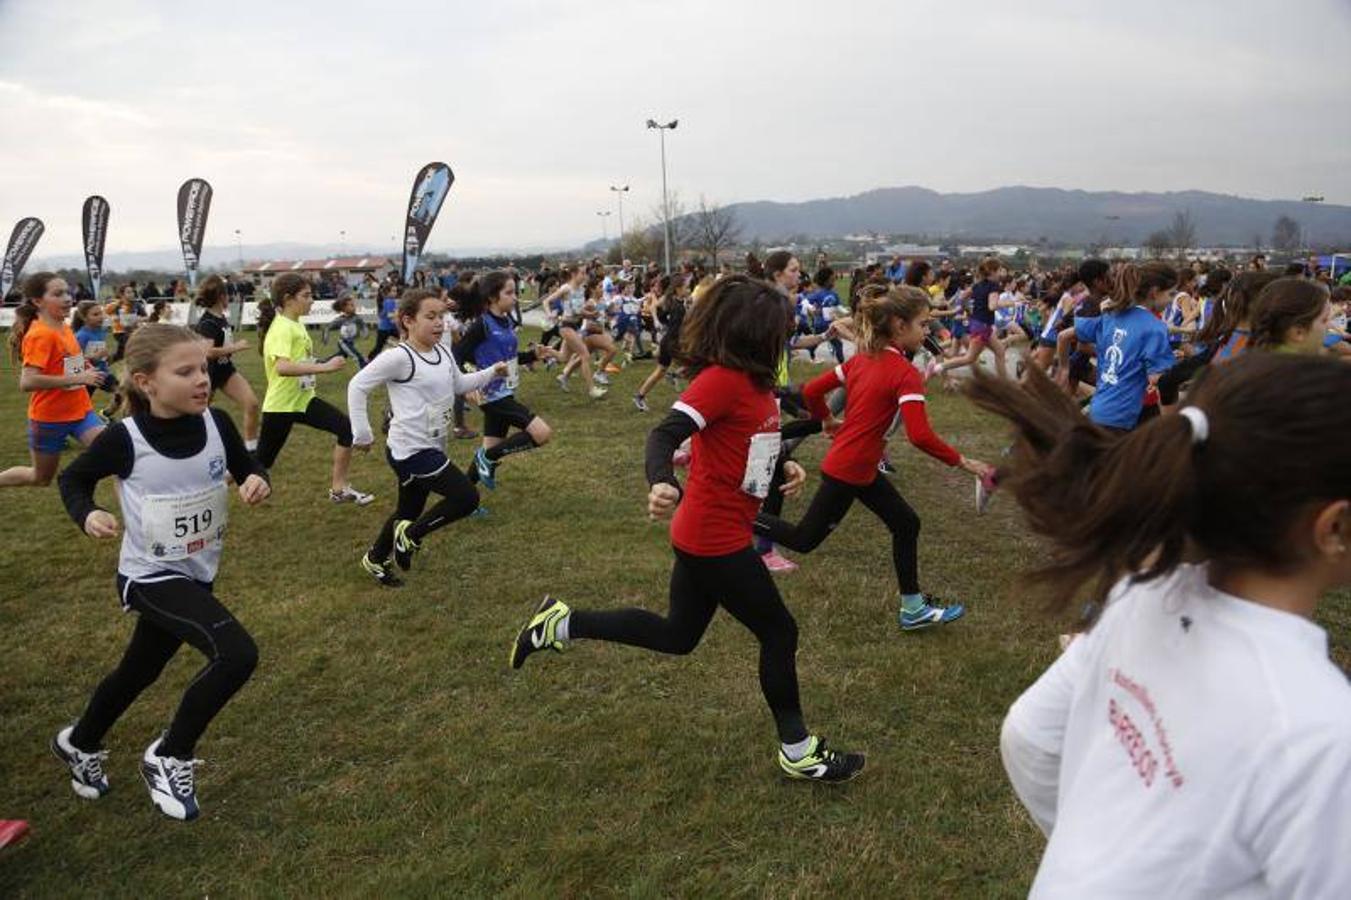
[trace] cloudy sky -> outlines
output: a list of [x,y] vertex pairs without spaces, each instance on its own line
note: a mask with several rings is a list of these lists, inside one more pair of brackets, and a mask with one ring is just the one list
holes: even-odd
[[601,211],[616,209],[610,184],[631,184],[624,215],[652,217],[661,191],[658,137],[642,127],[648,117],[680,120],[667,142],[670,184],[689,201],[802,200],[912,183],[945,191],[973,191],[1010,184],[1128,190],[1204,189],[1270,199],[1322,193],[1329,202],[1351,203],[1351,0],[1045,0],[866,0],[745,2],[741,0],[494,0],[490,2],[161,2],[154,0],[0,0],[0,229],[28,214],[48,224],[38,255],[80,252],[79,211],[85,196],[100,192],[112,202],[109,253],[173,247],[176,187],[188,176],[205,176],[215,187],[207,244],[292,240],[384,248],[399,230],[413,175],[423,162],[445,159],[458,176],[428,249],[576,244],[601,235]]

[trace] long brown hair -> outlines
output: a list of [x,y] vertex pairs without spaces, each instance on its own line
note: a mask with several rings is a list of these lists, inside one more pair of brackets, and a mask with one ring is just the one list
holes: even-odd
[[687,313],[680,332],[680,346],[676,358],[691,368],[694,374],[708,366],[719,365],[746,372],[757,386],[769,390],[776,382],[778,365],[793,325],[791,302],[769,282],[740,275],[732,275],[717,281]]
[[1290,329],[1300,326],[1309,327],[1329,302],[1330,293],[1327,287],[1313,280],[1301,277],[1282,277],[1273,281],[1261,290],[1251,312],[1251,346],[1269,349],[1277,348],[1283,344]]
[[34,273],[25,278],[21,288],[23,299],[21,305],[15,309],[15,322],[11,329],[9,341],[12,360],[16,361],[21,358],[23,340],[29,327],[38,316],[39,312],[37,303],[45,294],[48,282],[61,277],[55,273],[42,271]]
[[127,341],[124,353],[126,376],[122,381],[120,389],[127,414],[132,416],[150,411],[150,401],[135,385],[132,375],[136,373],[152,374],[158,366],[161,358],[168,349],[181,343],[198,343],[202,341],[202,336],[187,327],[165,323],[147,323],[137,328]]
[[1301,564],[1305,550],[1290,539],[1293,528],[1315,503],[1351,497],[1351,446],[1344,439],[1351,431],[1351,366],[1327,358],[1257,353],[1211,370],[1189,398],[1208,420],[1208,438],[1196,443],[1193,424],[1183,415],[1163,415],[1124,435],[1112,434],[1084,417],[1075,402],[1036,367],[1030,367],[1023,385],[976,371],[966,390],[975,404],[1012,422],[1016,434],[1011,467],[1002,480],[1024,510],[1032,529],[1051,542],[1050,560],[1030,575],[1047,592],[1050,607],[1061,612],[1086,595],[1100,602],[1116,582],[1127,574],[1146,582],[1176,569],[1188,548],[1216,564],[1280,573]]
[[213,274],[207,277],[200,286],[195,302],[196,306],[209,309],[215,306],[220,300],[228,295],[228,285],[221,276]]
[[1222,296],[1222,316],[1212,316],[1212,324],[1219,322],[1212,328],[1207,327],[1197,339],[1224,343],[1245,320],[1250,321],[1250,311],[1261,290],[1281,276],[1277,273],[1265,270],[1250,270],[1239,274],[1230,280]]
[[910,285],[891,286],[867,285],[862,289],[855,308],[854,319],[858,350],[863,353],[872,354],[882,352],[891,343],[890,323],[893,316],[911,323],[923,312],[929,308],[929,296],[923,289]]
[[298,273],[288,272],[277,276],[271,284],[271,298],[265,297],[257,304],[258,351],[261,356],[264,351],[264,340],[268,329],[288,298],[298,294],[309,285],[308,279]]
[[1124,312],[1147,298],[1151,290],[1164,290],[1172,287],[1178,283],[1178,273],[1171,265],[1155,261],[1138,266],[1129,262],[1119,264],[1113,274],[1110,299],[1102,304],[1103,312]]

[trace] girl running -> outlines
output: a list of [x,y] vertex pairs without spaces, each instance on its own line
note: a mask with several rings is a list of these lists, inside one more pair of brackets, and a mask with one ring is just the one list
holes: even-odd
[[[504,361],[470,375],[461,373],[448,346],[443,343],[445,304],[436,290],[416,289],[405,291],[394,317],[403,338],[399,351],[378,356],[352,378],[348,386],[348,407],[353,418],[354,446],[367,451],[374,440],[366,410],[369,392],[383,385],[387,387],[392,415],[388,432],[386,457],[399,482],[396,508],[361,561],[362,568],[384,586],[396,587],[402,584],[393,567],[408,571],[413,557],[428,534],[472,513],[478,506],[478,492],[446,455],[445,444],[452,426],[455,397],[478,389],[509,372]],[[424,513],[429,496],[434,493],[443,499]]]
[[245,446],[251,451],[257,450],[259,436],[260,404],[250,383],[234,366],[231,356],[248,348],[248,342],[234,339],[233,330],[227,317],[229,299],[227,283],[220,276],[214,275],[204,279],[195,303],[204,309],[194,329],[210,341],[207,351],[212,392],[222,392],[239,406],[243,414]]
[[591,379],[597,385],[609,387],[610,381],[606,373],[618,349],[603,323],[603,306],[606,302],[602,295],[602,281],[592,278],[584,288],[585,300],[580,310],[582,321],[577,333],[582,335],[583,353],[574,352],[565,365],[559,380],[561,385],[565,385],[572,372],[580,365],[585,366],[590,362],[592,351],[600,354],[599,360],[594,363],[595,371]]
[[1323,352],[1332,314],[1329,289],[1322,284],[1303,277],[1283,277],[1266,286],[1259,295],[1253,310],[1251,344],[1253,348],[1289,353],[1318,354]]
[[[778,765],[788,777],[838,783],[857,776],[864,766],[864,755],[834,751],[804,727],[796,672],[797,626],[751,544],[751,522],[767,490],[778,459],[779,423],[772,387],[784,343],[794,326],[791,304],[772,286],[739,275],[721,279],[691,311],[684,325],[681,358],[697,374],[665,421],[649,435],[646,453],[649,516],[672,519],[671,536],[676,559],[671,578],[668,616],[664,618],[639,608],[595,612],[576,610],[549,596],[513,642],[509,664],[519,669],[529,655],[543,649],[561,651],[568,642],[583,639],[605,640],[672,654],[687,654],[697,646],[720,605],[755,634],[760,644],[760,685],[776,723],[780,743]],[[693,463],[683,490],[672,472],[672,451],[689,436],[695,443]],[[790,462],[786,493],[799,491],[806,473]]]
[[397,340],[398,336],[398,330],[394,321],[394,317],[399,301],[399,282],[391,281],[384,289],[377,305],[377,337],[371,352],[371,358],[378,356],[390,339]]
[[93,539],[113,538],[119,533],[118,519],[95,503],[97,482],[115,475],[124,525],[117,575],[118,591],[124,611],[135,610],[139,618],[120,664],[98,685],[80,719],[56,733],[50,748],[70,770],[72,789],[82,798],[95,800],[110,790],[103,770],[105,734],[142,692],[154,682],[183,643],[190,644],[208,658],[205,666],[189,684],[167,731],[147,745],[140,768],[154,805],[165,815],[185,821],[200,813],[194,785],[195,747],[206,727],[254,672],[259,656],[254,640],[213,593],[228,516],[227,472],[239,485],[239,498],[248,505],[260,504],[270,493],[266,473],[245,447],[227,414],[209,407],[210,385],[205,347],[193,330],[166,324],[146,324],[127,342],[125,395],[129,415],[110,427],[60,475],[61,497],[70,516]]
[[1212,362],[1225,363],[1244,353],[1250,343],[1251,331],[1251,310],[1261,290],[1281,276],[1277,273],[1264,269],[1256,269],[1240,274],[1232,279],[1224,296],[1222,317],[1217,318],[1214,330],[1203,334],[1201,339],[1211,339],[1216,347]]
[[996,257],[987,257],[981,261],[977,271],[981,278],[970,288],[968,333],[969,337],[968,349],[962,356],[944,361],[935,361],[930,364],[927,376],[944,373],[950,370],[975,365],[987,348],[994,353],[996,371],[999,377],[1006,377],[1005,345],[994,332],[995,320],[995,307],[1000,291],[999,280],[1004,271],[1003,264]]
[[[982,480],[993,473],[985,463],[964,457],[934,434],[927,419],[922,375],[903,355],[919,350],[927,334],[930,301],[926,291],[912,286],[897,286],[880,293],[868,289],[862,293],[853,317],[859,352],[843,364],[809,382],[802,391],[809,410],[834,437],[821,466],[822,482],[803,519],[795,525],[762,511],[755,521],[756,533],[796,552],[812,552],[835,530],[857,498],[880,518],[891,532],[893,562],[901,594],[900,626],[905,630],[915,630],[953,621],[965,613],[960,603],[945,607],[920,591],[917,553],[920,518],[879,470],[888,431],[899,412],[910,443],[949,466],[959,466]],[[847,391],[842,424],[831,415],[825,400],[827,393],[842,386]]]
[[1328,657],[1328,636],[1312,619],[1323,595],[1351,584],[1351,515],[1351,367],[1330,359],[1253,352],[1208,374],[1179,414],[1161,417],[1122,437],[1084,421],[1075,404],[1037,371],[1023,385],[977,377],[969,389],[975,403],[1011,421],[1018,434],[1008,484],[1035,529],[1052,543],[1049,563],[1035,575],[1058,610],[1078,609],[1086,595],[1105,605],[1099,619],[1013,704],[1003,724],[1000,751],[1013,788],[1048,840],[1031,894],[1060,897],[1151,896],[1342,897],[1351,878],[1351,685]]
[[285,272],[273,281],[271,298],[258,303],[258,329],[267,380],[267,389],[262,407],[261,432],[257,449],[258,458],[265,468],[271,469],[296,422],[335,435],[329,497],[335,503],[369,504],[375,497],[350,487],[348,476],[352,453],[352,430],[348,417],[315,394],[316,375],[339,371],[346,363],[345,357],[338,356],[320,364],[313,360],[313,342],[301,318],[308,313],[313,301],[311,285],[302,275]]
[[19,389],[30,394],[28,405],[28,438],[31,466],[16,466],[0,471],[0,487],[45,486],[55,477],[61,454],[70,437],[88,447],[104,428],[104,423],[93,410],[87,387],[102,385],[104,376],[97,368],[87,366],[74,333],[65,321],[72,303],[66,282],[52,272],[38,272],[23,280],[23,304],[15,310],[15,321],[10,334],[11,355],[22,358]]
[[[550,426],[515,397],[519,382],[519,366],[532,364],[549,351],[539,345],[528,351],[520,351],[512,312],[517,302],[517,282],[505,272],[493,271],[476,280],[473,290],[462,301],[463,314],[470,323],[458,346],[461,358],[481,370],[504,365],[505,370],[500,376],[487,381],[483,387],[480,409],[484,417],[483,444],[476,452],[470,478],[492,491],[496,486],[495,477],[498,464],[505,456],[528,451],[548,443],[553,435]],[[518,433],[507,437],[512,426]]]
[[1165,325],[1149,310],[1161,306],[1176,281],[1176,272],[1171,266],[1156,262],[1137,267],[1131,263],[1122,263],[1116,271],[1111,299],[1103,303],[1101,316],[1075,316],[1074,327],[1061,333],[1058,339],[1060,366],[1057,379],[1068,390],[1070,379],[1069,349],[1071,341],[1077,341],[1083,353],[1090,344],[1096,351],[1098,377],[1090,408],[1090,417],[1096,424],[1118,431],[1130,431],[1140,420],[1147,392],[1175,362]]
[[363,319],[358,315],[354,298],[350,294],[333,301],[332,307],[337,316],[323,327],[322,334],[323,344],[327,346],[330,334],[336,330],[338,334],[338,352],[344,357],[355,360],[358,370],[366,365],[367,360],[357,347],[357,341],[364,337],[368,327]]
[[125,351],[126,342],[139,324],[142,316],[143,305],[137,297],[134,284],[127,284],[120,289],[119,299],[108,305],[106,310],[112,318],[112,328],[116,345],[116,349],[110,362],[116,362],[121,360]]
[[[587,293],[586,289],[587,275],[585,270],[575,265],[564,268],[562,282],[540,301],[548,308],[554,304],[557,318],[557,325],[562,343],[562,351],[565,361],[574,356],[581,368],[585,382],[590,385],[589,396],[593,399],[604,397],[607,391],[592,369],[590,351],[583,337]],[[570,391],[569,380],[570,369],[565,365],[564,372],[557,377],[558,385],[565,391]]]
[[119,382],[109,368],[108,330],[104,323],[106,315],[102,306],[92,299],[79,303],[72,319],[72,325],[79,348],[87,363],[103,375],[103,380],[99,386],[90,385],[86,387],[92,401],[95,391],[101,389],[113,395],[109,405],[102,410],[101,415],[108,420],[116,414],[120,406]]
[[687,309],[689,296],[683,277],[666,275],[661,277],[660,290],[663,298],[655,313],[664,329],[658,344],[657,365],[640,385],[633,398],[634,406],[643,413],[649,410],[646,397],[665,375],[669,373],[680,345],[680,335]]

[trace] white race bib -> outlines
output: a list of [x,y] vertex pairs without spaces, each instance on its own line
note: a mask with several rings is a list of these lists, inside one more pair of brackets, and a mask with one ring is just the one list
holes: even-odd
[[441,407],[429,405],[426,410],[426,422],[428,435],[432,440],[439,441],[443,440],[451,429],[453,421],[453,403],[451,406]]
[[99,355],[106,353],[106,341],[95,341],[91,340],[86,343],[85,352],[91,356]]
[[514,358],[507,361],[508,369],[505,382],[507,389],[514,391],[519,387],[520,382],[519,367],[519,361]]
[[136,312],[121,312],[118,316],[120,324],[125,328],[129,329],[135,326],[140,318]]
[[[316,389],[317,377],[315,374],[299,375],[298,382],[301,391],[311,391]],[[312,364],[314,360],[308,357],[300,361],[306,364]]]
[[227,488],[224,483],[189,494],[183,495],[151,495],[143,498],[141,512],[143,539],[154,559],[168,561],[183,560],[208,547],[219,544],[225,532],[228,516]]
[[781,449],[781,436],[779,431],[758,433],[751,438],[741,490],[748,494],[763,500],[768,496],[771,482]]
[[[67,356],[63,358],[63,375],[68,378],[79,375],[85,370],[85,360],[83,354],[74,356]],[[85,385],[77,384],[65,386],[64,390],[70,391],[83,390]]]

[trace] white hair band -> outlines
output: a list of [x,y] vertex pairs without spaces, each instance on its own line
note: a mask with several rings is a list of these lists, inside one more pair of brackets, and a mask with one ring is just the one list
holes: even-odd
[[1179,410],[1179,415],[1188,420],[1190,424],[1192,433],[1192,445],[1203,445],[1209,438],[1209,424],[1207,414],[1197,406],[1188,406]]

